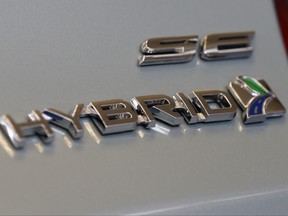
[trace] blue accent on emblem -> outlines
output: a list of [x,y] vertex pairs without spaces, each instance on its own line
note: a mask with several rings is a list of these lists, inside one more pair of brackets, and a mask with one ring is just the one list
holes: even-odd
[[59,121],[63,120],[63,118],[48,111],[43,111],[44,114],[52,118],[52,119],[57,121],[58,119]]
[[261,96],[263,97],[258,97],[253,101],[249,107],[249,111],[248,114],[251,115],[258,115],[263,114],[263,104],[265,103],[266,99],[270,97],[271,95],[272,94],[267,94],[265,95]]

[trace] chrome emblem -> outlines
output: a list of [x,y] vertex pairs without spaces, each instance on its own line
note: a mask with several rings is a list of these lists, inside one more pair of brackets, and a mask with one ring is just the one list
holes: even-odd
[[[190,36],[166,37],[156,38],[152,38],[147,40],[142,43],[140,49],[143,55],[139,58],[138,63],[139,66],[157,65],[165,64],[182,63],[191,61],[195,55],[197,49],[198,39],[198,35],[192,35]],[[204,60],[220,60],[238,58],[245,58],[250,57],[253,51],[253,47],[251,45],[252,39],[256,33],[253,31],[247,31],[245,32],[239,32],[225,33],[211,34],[207,35],[201,40],[200,51],[200,57]]]
[[188,62],[192,60],[196,52],[196,47],[198,40],[198,36],[192,36],[172,37],[154,38],[144,41],[141,46],[141,51],[144,55],[140,57],[138,62],[139,66],[153,65],[162,64],[183,63]]
[[256,79],[251,77],[245,76],[238,76],[235,81],[231,82],[228,87],[228,89],[239,105],[243,111],[243,121],[245,124],[261,122],[267,118],[274,117],[279,117],[284,115],[286,111],[284,107],[278,99],[275,94],[264,80],[260,79]]
[[141,96],[137,96],[131,99],[130,102],[119,99],[92,102],[85,106],[84,104],[77,104],[71,112],[67,114],[56,109],[49,108],[42,111],[34,110],[28,115],[28,121],[19,123],[15,122],[12,116],[8,115],[4,115],[0,116],[0,122],[1,128],[13,147],[17,149],[23,147],[26,139],[30,136],[38,135],[44,143],[50,143],[54,140],[55,136],[50,124],[55,125],[67,131],[73,139],[78,139],[82,138],[84,131],[81,122],[81,118],[90,118],[100,133],[104,135],[132,131],[136,129],[137,125],[141,125],[148,129],[156,126],[156,119],[172,126],[178,126],[185,121],[189,124],[215,122],[232,120],[235,116],[237,111],[237,106],[232,97],[233,96],[240,107],[244,110],[243,115],[244,124],[264,121],[266,118],[281,116],[285,114],[285,109],[281,103],[264,80],[259,80],[246,76],[238,76],[235,81],[230,83],[228,88],[232,96],[227,91],[221,90],[209,90],[193,91],[187,97],[184,93],[179,92],[173,97],[162,94]]
[[200,57],[205,60],[219,60],[237,58],[244,58],[248,57],[252,54],[253,50],[251,45],[251,41],[255,34],[252,30],[247,32],[224,33],[218,34],[211,34],[204,37],[201,42],[201,48]]

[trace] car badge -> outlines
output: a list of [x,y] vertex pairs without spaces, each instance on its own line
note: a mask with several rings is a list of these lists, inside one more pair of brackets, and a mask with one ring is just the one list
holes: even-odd
[[264,80],[260,79],[256,79],[248,76],[238,76],[235,81],[229,83],[228,89],[232,95],[243,111],[243,115],[242,117],[245,124],[255,123],[264,121],[266,118],[275,117],[279,117],[284,115],[286,110],[282,104],[278,99],[275,94]]
[[[141,44],[140,50],[143,55],[139,58],[138,63],[139,66],[157,65],[166,64],[183,63],[191,61],[194,57],[197,51],[198,35],[193,35],[189,36],[168,37],[152,38],[145,41]],[[243,32],[238,32],[224,33],[210,34],[205,36],[201,41],[199,54],[202,59],[210,61],[216,60],[220,60],[240,58],[246,58],[251,56],[253,49],[251,43],[255,33],[254,31],[247,31]]]
[[92,102],[85,106],[84,104],[77,104],[71,112],[67,114],[56,109],[49,108],[42,111],[34,110],[28,115],[28,121],[17,123],[11,115],[0,115],[0,127],[10,142],[12,146],[16,149],[23,147],[26,140],[29,136],[38,135],[44,143],[50,143],[54,140],[55,136],[50,124],[56,125],[70,134],[71,138],[76,139],[83,138],[84,130],[80,120],[89,117],[102,135],[126,132],[135,130],[137,125],[141,125],[148,129],[156,127],[156,119],[171,126],[178,126],[185,121],[189,124],[203,123],[225,121],[230,121],[235,117],[237,110],[237,105],[233,99],[234,97],[239,106],[244,110],[243,115],[244,124],[264,121],[266,118],[282,116],[285,114],[285,108],[277,98],[265,81],[260,79],[259,80],[246,76],[238,76],[235,81],[230,83],[228,89],[232,96],[227,91],[221,90],[204,90],[192,91],[189,95],[179,92],[173,97],[163,94],[139,96],[132,98],[129,102],[122,99],[117,99]]

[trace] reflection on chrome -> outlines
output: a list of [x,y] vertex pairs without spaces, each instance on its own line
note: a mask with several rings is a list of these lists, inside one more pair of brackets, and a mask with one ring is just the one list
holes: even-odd
[[91,126],[89,122],[83,122],[85,127],[87,130],[89,134],[92,138],[97,144],[100,144],[101,140],[96,134]]
[[169,135],[170,129],[164,126],[160,126],[157,122],[155,126],[155,127],[150,128],[150,129],[165,135]]
[[12,158],[14,158],[15,154],[15,151],[11,145],[6,139],[2,133],[0,133],[0,144],[1,146],[7,154],[9,156]]
[[52,130],[57,133],[63,136],[66,136],[66,134],[62,131],[59,129],[53,127]]

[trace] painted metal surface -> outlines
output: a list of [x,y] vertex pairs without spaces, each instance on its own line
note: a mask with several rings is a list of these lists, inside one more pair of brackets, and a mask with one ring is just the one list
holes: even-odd
[[[24,117],[33,109],[42,110],[46,107],[54,107],[66,113],[77,103],[88,104],[91,100],[99,101],[116,98],[128,100],[136,95],[166,94],[171,95],[180,91],[187,95],[194,90],[221,89],[239,74],[265,79],[283,104],[288,108],[287,87],[288,73],[286,57],[277,26],[277,22],[271,1],[183,1],[156,1],[149,5],[146,1],[0,1],[0,47],[1,71],[0,114],[11,113],[17,122],[22,122]],[[55,127],[55,142],[49,146],[44,145],[36,138],[31,138],[22,151],[15,151],[0,132],[0,168],[1,174],[0,215],[30,215],[161,214],[232,214],[287,214],[288,163],[287,154],[287,117],[268,120],[262,124],[243,126],[241,115],[236,115],[235,120],[221,123],[186,125],[179,127],[168,127],[163,123],[157,123],[154,129],[138,128],[132,132],[102,137],[89,120],[83,122],[84,135],[80,141],[74,141],[60,129]],[[253,55],[249,59],[203,62],[197,55],[190,63],[139,68],[135,62],[139,54],[139,44],[147,38],[175,35],[190,35],[197,34],[201,37],[213,32],[228,32],[243,31],[250,29],[256,31]]]

